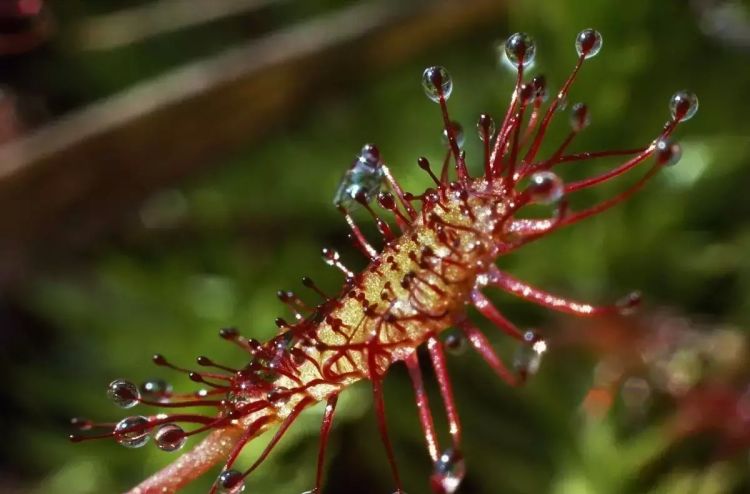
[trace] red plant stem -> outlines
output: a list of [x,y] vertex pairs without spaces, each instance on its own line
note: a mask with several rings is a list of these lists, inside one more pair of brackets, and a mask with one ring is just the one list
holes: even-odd
[[139,402],[144,405],[156,407],[169,408],[199,407],[215,407],[221,405],[221,400],[201,400],[179,401],[172,402],[166,401],[153,401],[144,399],[140,399]]
[[536,127],[539,121],[539,114],[542,103],[541,98],[535,97],[533,108],[529,121],[522,137],[520,146],[521,148],[525,147],[532,134]]
[[492,168],[490,159],[491,145],[491,141],[492,135],[484,129],[482,131],[482,136],[484,156],[484,175],[487,179],[490,184],[492,181]]
[[313,492],[315,494],[319,494],[322,484],[325,459],[325,454],[327,447],[335,411],[338,399],[338,393],[337,393],[330,396],[327,401],[323,419],[321,424],[319,448],[317,463],[315,488]]
[[489,341],[477,327],[467,319],[463,319],[457,323],[464,333],[472,346],[492,369],[503,381],[512,386],[516,386],[521,383],[516,376],[504,365],[502,361],[493,350]]
[[651,167],[647,173],[632,186],[623,192],[608,200],[603,201],[595,205],[581,211],[569,215],[560,221],[557,227],[570,225],[610,208],[622,202],[640,190],[650,178],[654,176],[661,167],[658,163]]
[[429,399],[424,386],[422,375],[419,365],[417,352],[414,352],[405,359],[405,363],[411,379],[414,390],[420,420],[425,436],[428,452],[433,462],[438,461],[439,446],[434,424],[429,404]]
[[594,186],[616,177],[619,176],[633,168],[648,158],[654,149],[654,145],[652,145],[640,154],[620,165],[606,172],[599,175],[568,184],[565,187],[565,193],[571,193],[586,188]]
[[454,157],[456,165],[456,170],[458,178],[461,183],[466,183],[468,179],[468,172],[464,158],[459,149],[456,139],[455,130],[449,116],[446,100],[441,89],[439,95],[439,103],[450,148]]
[[377,258],[377,251],[369,243],[364,236],[359,228],[354,221],[350,214],[342,208],[341,210],[358,246],[367,256],[371,260]]
[[512,337],[520,341],[523,340],[523,334],[515,325],[506,318],[500,312],[484,295],[481,291],[475,289],[470,293],[471,300],[475,308],[484,316],[502,331]]
[[405,197],[403,190],[393,176],[389,168],[385,164],[381,164],[381,168],[386,179],[392,189],[401,202],[407,212],[412,219],[416,219],[418,217],[418,213],[411,204]]
[[[234,463],[244,447],[249,441],[258,436],[262,429],[269,421],[269,416],[264,416],[254,421],[250,422],[243,434],[235,443],[225,462],[223,469],[226,470],[230,468]],[[215,482],[210,489],[209,494],[215,494],[218,486]]]
[[523,66],[520,62],[517,68],[517,77],[515,87],[513,91],[510,104],[498,132],[491,158],[491,167],[494,176],[498,176],[502,170],[500,164],[507,137],[510,130],[509,124],[514,113],[516,104],[520,95],[520,90],[523,78]]
[[270,442],[266,446],[262,452],[256,460],[242,475],[246,477],[251,473],[266,459],[273,449],[302,411],[314,401],[312,397],[305,397],[297,404],[296,404],[290,414],[285,418],[276,431]]
[[488,271],[489,277],[489,284],[528,301],[553,310],[580,316],[597,316],[616,313],[620,310],[616,305],[607,306],[597,306],[560,297],[527,284],[492,266]]
[[460,420],[456,409],[451,382],[448,373],[445,356],[443,350],[442,344],[435,336],[431,336],[427,341],[427,346],[432,362],[448,419],[449,429],[453,444],[454,450],[458,451],[461,440],[461,429]]
[[[439,185],[443,185],[449,183],[449,171],[450,159],[452,152],[450,149],[446,154],[445,158],[444,158],[441,170],[440,178],[438,184]],[[444,187],[441,187],[441,190],[444,190]]]
[[376,416],[379,432],[384,446],[391,471],[399,494],[404,494],[400,477],[395,459],[394,451],[388,433],[387,423],[385,413],[385,407],[382,386],[382,376],[378,375],[375,359],[376,349],[371,345],[368,351],[368,364],[370,371]]
[[643,148],[622,150],[598,151],[591,151],[576,153],[559,157],[554,160],[550,159],[541,162],[532,168],[533,172],[541,169],[549,169],[556,165],[564,163],[576,163],[583,162],[598,158],[620,156],[624,156],[642,153],[648,149],[648,147]]
[[505,180],[506,186],[506,190],[511,190],[513,186],[519,148],[519,142],[520,130],[524,114],[526,110],[527,104],[525,101],[521,101],[519,110],[514,121],[514,126],[511,147],[511,155],[509,159],[508,169]]
[[659,139],[665,139],[673,132],[679,122],[675,120],[670,120],[665,126],[659,138],[655,140],[647,147],[640,152],[637,156],[617,167],[605,173],[583,180],[569,184],[565,187],[565,192],[568,193],[597,185],[622,174],[628,171],[642,162],[652,154]]
[[575,137],[578,133],[578,131],[571,131],[567,136],[556,152],[552,156],[548,161],[554,162],[560,158]]
[[585,55],[581,54],[572,72],[560,90],[555,100],[550,105],[541,124],[529,149],[523,160],[528,163],[533,161],[540,147],[548,127],[561,101],[563,101],[576,77],[585,59]]

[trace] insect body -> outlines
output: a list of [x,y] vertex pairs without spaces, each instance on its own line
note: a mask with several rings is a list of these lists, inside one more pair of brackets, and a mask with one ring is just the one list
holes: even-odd
[[[200,406],[216,410],[214,414],[165,414],[129,417],[112,426],[78,419],[80,429],[103,429],[102,433],[72,438],[113,437],[124,446],[141,447],[152,435],[158,447],[169,452],[180,448],[189,435],[211,431],[199,445],[131,491],[135,493],[174,492],[222,460],[224,465],[210,492],[234,493],[243,491],[245,478],[260,465],[303,409],[325,400],[316,483],[311,493],[321,493],[325,451],[339,393],[357,380],[371,380],[379,427],[398,493],[403,491],[386,426],[381,382],[392,363],[403,361],[412,379],[418,410],[434,472],[429,483],[435,493],[454,493],[459,489],[465,470],[461,449],[461,429],[439,333],[454,326],[503,380],[517,386],[536,370],[547,343],[534,332],[519,330],[482,295],[485,288],[497,288],[554,310],[585,316],[626,311],[638,303],[638,295],[630,295],[617,304],[599,307],[562,298],[528,285],[495,267],[495,259],[547,234],[612,207],[636,192],[663,166],[679,160],[679,147],[668,140],[678,123],[692,117],[698,105],[695,95],[681,90],[670,101],[671,118],[653,142],[639,149],[568,154],[567,146],[589,123],[588,109],[583,103],[571,106],[571,133],[551,156],[541,159],[537,156],[549,124],[562,105],[584,61],[598,53],[602,42],[600,33],[587,28],[576,39],[578,60],[573,72],[544,112],[542,108],[547,90],[543,77],[524,83],[524,70],[536,54],[532,38],[522,33],[513,34],[504,45],[507,58],[517,71],[517,82],[507,111],[497,130],[490,116],[481,115],[477,128],[484,146],[483,175],[471,178],[462,146],[464,137],[460,126],[450,120],[447,103],[453,87],[445,68],[429,67],[422,76],[425,93],[440,106],[448,151],[438,176],[424,157],[417,161],[436,184],[418,196],[403,191],[374,145],[366,145],[342,180],[334,200],[352,229],[351,239],[369,260],[369,266],[356,275],[341,263],[337,252],[324,248],[324,261],[342,271],[346,280],[338,295],[328,297],[307,277],[302,282],[324,299],[316,308],[307,307],[293,292],[279,292],[279,297],[296,314],[293,322],[277,319],[281,334],[264,344],[226,328],[220,334],[249,354],[249,362],[237,370],[199,356],[198,364],[213,371],[198,372],[176,367],[157,354],[154,363],[188,373],[190,378],[209,387],[193,395],[173,395],[167,386],[149,382],[140,388],[120,379],[110,384],[109,396],[124,409],[143,403],[167,409]],[[655,158],[642,178],[618,195],[579,211],[569,210],[565,196],[622,175],[651,158]],[[447,449],[439,446],[421,374],[416,349],[425,344],[436,374],[449,425],[451,444]],[[525,347],[512,372],[503,364],[484,335],[465,315],[469,305]],[[560,165],[609,157],[625,157],[625,161],[600,175],[566,184],[551,170]],[[234,463],[246,443],[273,425],[278,426],[274,436],[254,464],[241,471]],[[371,213],[386,244],[379,251],[370,245],[348,212],[359,204]],[[522,218],[518,213],[530,204],[551,204],[557,209],[550,218]],[[372,207],[375,202],[393,218],[393,226],[379,216]],[[195,424],[192,431],[185,431],[184,424]]]

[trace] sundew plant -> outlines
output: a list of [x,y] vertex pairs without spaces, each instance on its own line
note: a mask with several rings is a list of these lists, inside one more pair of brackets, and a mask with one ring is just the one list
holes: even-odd
[[[230,327],[218,332],[247,355],[247,363],[234,367],[199,355],[196,369],[173,364],[161,354],[154,355],[152,363],[184,374],[203,387],[192,393],[174,393],[171,386],[161,379],[146,381],[139,387],[124,378],[110,382],[107,396],[122,409],[153,407],[159,412],[129,416],[112,424],[74,418],[81,433],[71,434],[71,441],[110,438],[131,449],[153,443],[167,453],[181,450],[190,436],[208,434],[200,443],[129,492],[175,492],[218,463],[223,465],[209,492],[238,493],[304,410],[320,402],[326,402],[321,425],[316,479],[310,493],[322,493],[325,454],[339,395],[358,380],[370,381],[378,427],[397,493],[405,493],[388,430],[382,384],[392,365],[403,361],[411,377],[428,454],[434,466],[429,484],[435,494],[452,494],[459,491],[466,472],[461,440],[462,429],[443,350],[470,345],[504,382],[519,386],[538,370],[548,344],[536,330],[520,330],[487,299],[483,292],[496,288],[541,306],[582,317],[628,313],[640,302],[639,294],[631,294],[611,305],[597,306],[564,298],[529,285],[497,267],[496,260],[552,233],[610,209],[640,190],[661,168],[678,163],[682,151],[670,138],[679,124],[695,116],[699,99],[689,91],[677,91],[668,101],[669,118],[648,145],[620,150],[569,151],[575,137],[590,124],[589,108],[583,103],[572,104],[568,113],[570,131],[553,153],[541,157],[540,150],[553,119],[564,112],[572,85],[582,68],[602,50],[603,38],[595,29],[584,29],[575,38],[576,63],[557,93],[549,97],[545,77],[524,78],[537,53],[534,38],[522,32],[511,35],[501,47],[501,53],[518,74],[507,109],[496,121],[488,114],[481,114],[476,127],[483,146],[481,175],[470,175],[463,128],[449,116],[448,101],[454,89],[451,77],[442,65],[426,68],[421,78],[424,92],[441,110],[446,155],[436,173],[425,156],[416,161],[435,184],[418,194],[403,190],[376,146],[367,143],[340,181],[333,201],[351,229],[350,238],[369,263],[357,273],[345,265],[336,249],[322,248],[323,261],[343,274],[343,287],[329,295],[307,276],[301,280],[320,300],[310,304],[291,291],[279,291],[278,298],[289,307],[293,319],[276,318],[279,335],[263,343]],[[441,448],[431,412],[417,350],[425,345],[434,371],[448,423],[450,446]],[[503,363],[482,331],[467,317],[470,306],[520,344],[511,370]],[[573,211],[567,197],[645,167],[636,182],[609,198]],[[581,180],[565,182],[557,170],[615,158],[617,164]],[[375,247],[362,231],[350,213],[359,205],[373,217],[383,245]],[[245,468],[237,461],[245,446],[270,427],[276,430],[256,459]],[[528,215],[531,205],[552,206],[553,214]],[[440,336],[451,327],[460,331],[443,340]]]
[[[325,60],[320,86],[305,87],[301,104],[272,115],[231,151],[217,148],[200,173],[163,183],[127,205],[101,234],[77,250],[50,242],[46,255],[4,299],[0,368],[7,382],[0,393],[7,436],[0,451],[0,491],[83,494],[107,492],[260,492],[271,494],[509,493],[732,494],[750,490],[747,465],[750,297],[750,196],[744,191],[750,178],[750,128],[740,98],[750,83],[750,56],[742,43],[743,1],[628,3],[524,0],[460,33],[430,23],[434,38],[413,32],[414,45],[379,42],[364,60],[344,48]],[[181,32],[106,52],[63,52],[66,78],[26,68],[37,86],[52,86],[90,103],[247,39],[246,17]],[[229,107],[225,118],[211,121],[178,105],[182,120],[201,134],[152,133],[157,141],[189,149],[212,131],[221,137],[316,73],[308,64],[294,64],[272,85],[242,93],[248,104]],[[285,28],[302,16],[295,2],[278,2],[263,11]],[[118,2],[81,1],[49,8],[64,35],[64,9],[91,3],[102,14]],[[152,160],[132,160],[132,174],[162,169],[171,155],[155,153]],[[110,156],[91,152],[92,167],[106,174]],[[60,220],[79,241],[78,216],[67,222]]]

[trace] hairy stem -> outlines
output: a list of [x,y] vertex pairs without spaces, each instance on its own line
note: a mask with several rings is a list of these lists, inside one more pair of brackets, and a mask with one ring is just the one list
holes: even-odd
[[[190,451],[182,455],[173,462],[158,472],[154,474],[126,493],[128,494],[165,494],[174,493],[203,474],[217,463],[223,462],[243,435],[244,429],[240,427],[227,427],[212,432]],[[259,435],[264,431],[263,427],[255,433]]]

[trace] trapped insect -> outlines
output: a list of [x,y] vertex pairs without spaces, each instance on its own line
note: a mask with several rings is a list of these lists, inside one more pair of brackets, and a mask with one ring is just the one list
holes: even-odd
[[[583,64],[602,49],[602,36],[591,28],[579,32],[574,43],[578,57],[572,72],[545,109],[548,91],[542,75],[525,82],[524,75],[537,50],[529,34],[513,33],[502,46],[505,58],[518,72],[508,108],[497,126],[489,114],[480,115],[476,129],[483,145],[482,174],[473,178],[467,168],[462,127],[450,119],[447,102],[453,90],[452,78],[442,66],[427,67],[421,79],[426,96],[440,107],[448,152],[437,173],[425,157],[416,161],[435,183],[420,194],[406,193],[395,179],[376,146],[367,143],[343,177],[333,200],[351,229],[351,239],[370,263],[358,274],[346,267],[335,250],[323,249],[323,260],[343,273],[345,280],[338,294],[327,295],[308,277],[301,281],[323,299],[319,305],[310,308],[292,292],[280,291],[277,296],[292,309],[293,321],[275,320],[281,334],[265,343],[241,335],[236,329],[222,329],[219,334],[248,354],[246,364],[236,369],[199,356],[196,364],[211,370],[197,371],[176,366],[157,354],[153,363],[182,372],[206,388],[191,394],[175,394],[166,382],[154,379],[139,386],[120,378],[109,384],[108,395],[118,406],[126,409],[145,405],[167,410],[202,406],[213,413],[200,414],[180,412],[130,416],[110,425],[74,418],[74,425],[86,433],[71,435],[72,441],[110,437],[126,447],[140,447],[152,440],[163,451],[179,451],[189,436],[208,432],[202,442],[130,491],[134,493],[174,492],[219,463],[224,462],[210,492],[237,493],[244,490],[246,479],[264,460],[304,408],[325,400],[326,404],[321,427],[316,482],[309,493],[323,493],[324,457],[339,394],[357,380],[371,381],[378,424],[397,492],[404,493],[386,425],[382,383],[392,363],[404,361],[413,384],[418,412],[434,471],[429,482],[434,493],[457,493],[467,470],[461,452],[461,428],[445,363],[444,349],[460,343],[455,335],[442,341],[439,334],[453,327],[507,384],[519,385],[536,372],[548,345],[537,332],[520,330],[494,307],[482,292],[495,287],[542,306],[583,317],[626,312],[639,304],[639,294],[631,294],[611,305],[595,306],[562,298],[526,284],[495,266],[496,259],[548,234],[613,207],[637,192],[664,166],[678,162],[681,149],[669,139],[679,123],[691,118],[699,108],[696,96],[680,90],[669,101],[670,118],[652,142],[640,148],[568,153],[570,144],[590,123],[587,105],[572,104],[569,115],[570,133],[550,156],[538,157],[551,121],[564,110],[570,88]],[[439,445],[416,352],[423,343],[433,364],[448,421],[450,445]],[[639,180],[619,194],[580,210],[568,208],[567,196],[622,175],[641,165],[647,168]],[[466,315],[470,305],[507,335],[519,341],[522,348],[510,369],[500,360],[484,335]],[[599,175],[566,184],[553,170],[560,166],[606,158],[619,158],[624,161]],[[378,250],[370,244],[349,214],[353,207],[362,207],[372,215],[385,244]],[[274,425],[277,431],[252,466],[235,464],[245,444]],[[517,214],[530,204],[552,205],[555,213],[543,218],[521,217]],[[390,222],[382,218],[374,203],[388,215]]]

